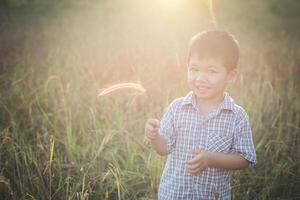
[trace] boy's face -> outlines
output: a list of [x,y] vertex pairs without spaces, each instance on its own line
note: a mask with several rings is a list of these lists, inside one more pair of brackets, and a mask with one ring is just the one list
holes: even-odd
[[222,60],[214,58],[200,58],[196,56],[191,56],[188,65],[188,84],[190,88],[196,95],[197,99],[202,100],[214,100],[217,98],[221,98],[226,87],[228,83],[233,82],[237,75],[237,69],[232,69],[234,70],[229,71],[225,68]]

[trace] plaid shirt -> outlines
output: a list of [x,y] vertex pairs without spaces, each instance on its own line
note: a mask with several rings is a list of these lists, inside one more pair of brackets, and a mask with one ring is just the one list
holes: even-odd
[[218,168],[209,168],[205,170],[198,176],[193,176],[185,170],[185,161],[192,159],[193,156],[186,152],[190,149],[203,149],[212,152],[220,152],[226,154],[234,152],[238,152],[253,165],[256,163],[256,157],[249,120],[247,115],[243,108],[235,104],[232,98],[226,92],[224,99],[219,106],[212,110],[206,119],[197,109],[195,98],[192,91],[184,97],[174,100],[167,109],[161,121],[160,134],[165,138],[168,152],[168,157],[160,182],[158,195],[158,199],[163,200],[171,200],[186,199],[190,200],[197,199],[203,199],[207,200],[212,199],[231,199],[230,171]]

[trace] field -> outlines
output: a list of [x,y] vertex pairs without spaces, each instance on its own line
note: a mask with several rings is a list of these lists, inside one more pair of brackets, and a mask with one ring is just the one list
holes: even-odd
[[[191,1],[178,6],[179,0],[163,4],[158,1],[149,2],[133,0],[126,2],[120,0],[108,1],[61,1],[43,1],[40,3],[27,3],[31,1],[7,1],[0,8],[0,199],[155,199],[160,178],[166,158],[156,155],[147,143],[144,133],[144,123],[150,117],[161,117],[165,108],[173,99],[184,95],[189,91],[186,82],[186,63],[187,49],[190,37],[198,32],[215,26],[232,32],[241,43],[240,75],[236,83],[227,89],[236,102],[245,108],[250,118],[257,155],[258,164],[243,171],[234,172],[232,180],[232,199],[300,199],[300,66],[300,29],[294,24],[299,24],[299,17],[287,18],[280,17],[267,9],[267,5],[257,0],[245,4],[237,0],[231,1],[232,5],[228,5],[221,1],[214,1],[214,10],[209,7],[209,1]],[[146,93],[139,93],[133,90],[124,90],[100,97],[97,96],[101,89],[120,82],[137,82],[145,87]],[[293,9],[298,4],[292,1],[286,1],[285,8]]]

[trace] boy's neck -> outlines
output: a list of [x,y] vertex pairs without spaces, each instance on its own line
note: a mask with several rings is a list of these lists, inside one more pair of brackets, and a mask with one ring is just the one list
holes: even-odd
[[199,109],[200,113],[207,117],[210,112],[215,108],[219,106],[220,103],[224,100],[225,94],[224,92],[219,95],[214,97],[215,98],[207,99],[200,99],[195,96],[196,100],[197,108]]

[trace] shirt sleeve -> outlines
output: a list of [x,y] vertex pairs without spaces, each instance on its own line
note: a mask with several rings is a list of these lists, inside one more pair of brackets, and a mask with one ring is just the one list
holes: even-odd
[[162,118],[160,123],[159,134],[164,138],[166,143],[167,149],[168,154],[169,154],[173,151],[175,147],[177,134],[176,133],[174,126],[174,117],[175,111],[174,113],[175,107],[175,102],[172,102],[165,110],[165,112]]
[[255,149],[252,136],[252,133],[249,121],[247,114],[244,114],[244,115],[236,127],[234,134],[234,139],[232,149],[233,152],[237,152],[247,160],[249,161],[251,165],[255,165],[257,163]]

